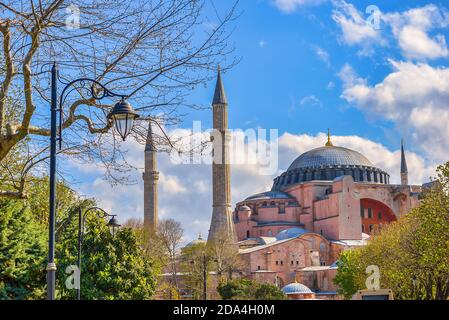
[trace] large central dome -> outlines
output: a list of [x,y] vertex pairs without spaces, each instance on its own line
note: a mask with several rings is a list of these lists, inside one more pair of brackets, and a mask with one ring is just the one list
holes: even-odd
[[338,177],[346,175],[352,176],[355,182],[389,184],[389,174],[375,167],[365,156],[358,152],[347,148],[334,146],[330,140],[330,134],[328,140],[325,146],[311,150],[302,154],[289,166],[288,170],[274,180],[272,191],[282,190],[292,185],[314,180],[323,181],[331,181]]
[[341,147],[329,146],[324,147],[316,148],[301,155],[291,164],[288,170],[310,168],[315,168],[325,166],[358,166],[375,167],[367,158],[357,151]]

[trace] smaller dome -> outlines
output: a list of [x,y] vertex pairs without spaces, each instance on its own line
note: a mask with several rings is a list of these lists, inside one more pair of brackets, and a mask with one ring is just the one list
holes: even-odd
[[287,295],[296,294],[309,294],[313,293],[310,288],[300,283],[294,282],[296,283],[292,283],[285,286],[281,289],[283,293]]
[[292,228],[286,229],[280,232],[276,235],[276,239],[279,240],[284,240],[297,237],[301,235],[310,232],[307,230],[302,228],[294,227],[296,228]]
[[185,247],[186,248],[192,247],[199,244],[203,244],[206,243],[206,240],[203,239],[201,235],[202,234],[199,234],[198,239],[196,239],[188,243]]
[[245,205],[244,205],[238,209],[240,210],[238,211],[251,211],[251,208]]
[[248,200],[261,200],[280,199],[288,199],[293,198],[293,197],[286,193],[281,191],[272,191],[265,192],[253,195],[245,199]]

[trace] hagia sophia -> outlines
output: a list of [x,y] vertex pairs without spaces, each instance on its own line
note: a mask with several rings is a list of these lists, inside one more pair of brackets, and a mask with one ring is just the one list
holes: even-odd
[[[229,155],[227,140],[218,147],[222,149],[223,163],[212,165],[213,194],[212,215],[208,241],[213,241],[218,232],[225,232],[233,243],[237,243],[239,256],[243,266],[241,273],[244,277],[277,285],[291,299],[340,299],[333,281],[337,271],[337,262],[342,251],[365,245],[371,236],[380,231],[383,226],[397,220],[419,204],[419,197],[423,187],[418,185],[409,185],[407,164],[403,144],[401,144],[401,171],[397,173],[401,178],[401,184],[390,184],[390,174],[377,167],[362,154],[357,151],[334,145],[329,132],[327,141],[323,141],[323,146],[306,152],[298,156],[284,173],[274,179],[271,190],[249,196],[232,207],[230,200],[231,189]],[[152,147],[147,147],[145,153],[146,158],[145,181],[145,220],[147,227],[157,225],[157,177],[155,151]],[[214,127],[226,137],[228,102],[219,70],[212,106]],[[150,129],[147,144],[152,144]],[[200,238],[192,243],[204,241]]]

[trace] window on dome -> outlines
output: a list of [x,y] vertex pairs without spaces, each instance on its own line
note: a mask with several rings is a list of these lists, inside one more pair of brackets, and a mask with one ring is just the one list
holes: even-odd
[[368,208],[368,218],[371,219],[372,217],[372,208]]
[[364,218],[364,214],[365,208],[364,209],[363,205],[360,206],[360,212],[362,220]]
[[382,212],[378,212],[378,219],[381,220],[382,218]]
[[247,238],[250,238],[250,232],[251,231],[247,230],[246,235]]
[[258,215],[258,209],[257,205],[254,205],[252,208],[252,210],[253,214]]
[[282,202],[279,206],[279,213],[281,214],[285,213],[285,204],[283,203]]

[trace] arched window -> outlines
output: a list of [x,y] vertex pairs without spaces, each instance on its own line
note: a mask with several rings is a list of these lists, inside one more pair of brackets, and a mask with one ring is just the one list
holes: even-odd
[[250,232],[251,231],[247,230],[246,235],[247,238],[250,238]]

